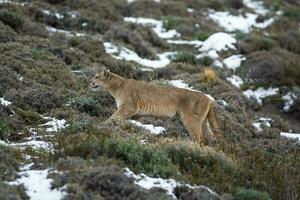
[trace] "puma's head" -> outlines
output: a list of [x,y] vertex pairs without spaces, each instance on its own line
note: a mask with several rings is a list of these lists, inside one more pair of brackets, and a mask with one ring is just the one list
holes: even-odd
[[112,73],[109,70],[109,69],[104,68],[104,70],[102,72],[96,73],[95,77],[90,80],[90,87],[94,90],[99,89],[97,88],[101,87],[105,89],[107,89],[109,85],[109,83],[112,77]]

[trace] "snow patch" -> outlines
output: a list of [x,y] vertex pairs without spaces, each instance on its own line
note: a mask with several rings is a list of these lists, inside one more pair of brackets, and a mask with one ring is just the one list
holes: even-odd
[[59,29],[57,29],[53,27],[46,26],[47,31],[51,34],[58,33],[60,33],[66,35],[66,37],[83,37],[87,35],[85,33],[73,32],[65,30]]
[[142,124],[141,122],[134,120],[129,120],[130,122],[136,126],[141,127],[145,129],[150,131],[151,133],[156,135],[163,134],[164,134],[165,130],[165,128],[161,126],[155,126],[151,124]]
[[117,47],[117,46],[113,44],[108,42],[103,42],[104,45],[106,53],[111,54],[114,58],[118,59],[122,59],[128,61],[133,61],[141,65],[152,68],[161,68],[166,66],[170,63],[173,58],[177,53],[175,52],[168,52],[162,53],[157,55],[159,59],[157,60],[152,60],[144,58],[142,58],[135,52],[125,47]]
[[284,104],[283,110],[286,112],[288,112],[293,104],[294,104],[294,100],[297,98],[295,94],[291,92],[288,92],[287,94],[282,97],[282,99],[285,103]]
[[218,11],[210,10],[208,16],[212,20],[226,31],[229,32],[240,31],[245,33],[249,33],[252,29],[254,27],[261,28],[265,28],[273,23],[274,19],[272,18],[269,19],[259,23],[256,21],[259,15],[251,13],[247,13],[244,15],[233,15],[226,11]]
[[247,59],[242,55],[238,54],[240,55],[233,55],[223,60],[225,61],[223,61],[224,63],[227,67],[228,68],[235,70],[236,70],[236,68],[240,67],[242,62],[243,61]]
[[36,150],[41,149],[43,149],[49,151],[52,149],[53,149],[53,145],[50,143],[46,142],[41,139],[37,139],[39,140],[35,139],[39,137],[31,137],[24,139],[28,141],[17,143],[12,143],[8,145],[20,147],[22,149],[27,147],[31,147],[31,148]]
[[284,137],[295,139],[297,139],[300,143],[300,133],[293,133],[281,132],[280,135]]
[[174,188],[182,186],[186,186],[192,189],[197,189],[197,188],[205,190],[212,195],[219,197],[219,195],[206,186],[201,185],[199,186],[192,186],[188,184],[178,182],[173,179],[153,178],[146,175],[142,173],[138,175],[133,172],[129,169],[125,167],[125,174],[126,176],[134,179],[135,184],[143,188],[148,190],[155,187],[156,188],[160,188],[166,190],[167,194],[171,196],[175,199],[176,199],[176,197],[174,193]]
[[261,87],[259,88],[254,91],[250,89],[247,90],[242,93],[248,98],[251,99],[251,98],[255,98],[257,102],[261,105],[262,105],[262,99],[264,99],[266,97],[278,94],[279,89],[277,88],[271,88],[265,89]]
[[[131,3],[139,0],[127,0],[127,3]],[[160,3],[161,0],[151,0],[157,3]]]
[[49,10],[42,10],[43,14],[50,16],[54,16],[58,19],[63,19],[64,17],[65,16],[61,14],[56,12],[53,12]]
[[270,118],[264,118],[262,117],[258,119],[256,123],[253,123],[253,126],[256,128],[257,132],[261,132],[262,131],[262,127],[264,126],[269,127],[271,127],[271,123],[274,121]]
[[137,18],[133,17],[125,17],[124,20],[126,22],[142,25],[146,26],[150,26],[152,29],[157,35],[159,37],[163,39],[170,39],[176,37],[180,37],[180,33],[173,29],[169,30],[166,30],[163,25],[163,21],[150,18],[146,18],[140,17]]
[[66,120],[62,119],[60,120],[55,118],[49,117],[42,117],[45,119],[49,120],[49,121],[43,124],[42,124],[38,126],[46,127],[46,132],[58,132],[58,131],[63,129],[67,127],[68,126],[70,125],[68,124],[67,124]]
[[197,47],[201,46],[203,43],[203,41],[195,40],[190,40],[192,41],[186,40],[167,40],[167,42],[171,44],[184,45],[191,45]]
[[237,75],[233,75],[231,76],[226,78],[226,80],[230,82],[230,83],[238,88],[240,88],[240,86],[244,83],[242,79],[238,76]]
[[192,13],[194,12],[194,9],[192,8],[187,8],[187,12]]
[[[175,87],[189,90],[196,92],[203,93],[199,91],[198,90],[194,90],[193,88],[188,86],[188,84],[184,83],[183,80],[172,80],[168,81],[168,83]],[[213,101],[215,101],[215,100],[211,95],[207,94],[204,93],[205,95]]]
[[243,0],[243,4],[247,7],[253,9],[254,12],[256,13],[264,16],[268,14],[269,10],[265,8],[262,1],[252,0]]
[[4,99],[4,97],[3,97],[1,98],[0,99],[0,104],[4,106],[8,106],[12,104],[11,102]]
[[51,190],[51,184],[52,180],[47,178],[50,169],[40,170],[31,170],[29,169],[32,164],[31,164],[23,166],[23,171],[18,174],[22,176],[15,181],[11,182],[8,183],[11,185],[18,185],[22,184],[25,186],[27,195],[29,196],[31,200],[57,200],[61,199],[65,196],[65,192],[62,191],[62,189],[55,189]]
[[200,52],[212,50],[221,51],[223,50],[236,49],[234,45],[237,41],[235,38],[228,34],[223,32],[219,32],[213,34],[203,42],[203,44],[199,50]]
[[29,2],[25,2],[21,3],[13,1],[7,0],[0,0],[0,4],[6,4],[4,3],[8,4],[11,4],[23,6],[27,4]]

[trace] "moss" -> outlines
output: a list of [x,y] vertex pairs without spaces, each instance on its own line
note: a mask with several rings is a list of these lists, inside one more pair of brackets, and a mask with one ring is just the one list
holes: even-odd
[[255,190],[251,189],[249,189],[241,188],[237,193],[234,198],[236,200],[254,200],[252,199],[259,200],[271,200],[271,199],[267,193],[263,192],[259,192]]

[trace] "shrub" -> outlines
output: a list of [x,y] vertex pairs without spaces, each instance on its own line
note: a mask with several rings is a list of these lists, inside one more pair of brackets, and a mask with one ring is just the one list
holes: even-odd
[[223,4],[218,0],[212,0],[208,2],[208,7],[211,8],[215,10],[222,10],[223,8]]
[[148,34],[151,34],[148,32],[144,30],[146,29],[140,29],[136,27],[132,27],[132,25],[126,24],[124,25],[118,25],[112,26],[110,30],[105,33],[105,39],[109,41],[113,40],[115,41],[119,41],[126,45],[129,49],[134,50],[138,55],[142,57],[146,57],[151,59],[155,59],[156,55],[154,49],[153,49],[151,44],[147,41],[148,37],[150,41],[150,39]]
[[292,7],[294,8],[289,8],[289,9],[285,11],[283,15],[290,18],[295,20],[298,21],[300,20],[300,9],[297,7]]
[[96,111],[96,109],[95,107],[98,102],[97,101],[97,100],[91,97],[82,96],[74,100],[71,104],[71,106],[77,109],[82,112],[92,113]]
[[208,56],[205,56],[203,57],[199,59],[198,58],[198,63],[203,65],[206,66],[211,66],[213,63],[213,59],[212,58]]
[[0,161],[1,159],[0,166],[0,180],[3,181],[11,181],[16,179],[17,177],[18,165],[19,167],[18,161],[20,161],[20,156],[21,158],[20,152],[17,151],[8,147],[2,146],[1,144],[0,149]]
[[284,63],[282,59],[270,52],[264,51],[260,51],[250,54],[249,58],[245,61],[245,73],[246,73],[245,77],[246,79],[251,81],[251,83],[262,85],[278,85],[282,84],[282,78],[284,77],[285,71]]
[[177,186],[174,190],[176,197],[181,200],[186,200],[190,199],[197,200],[220,200],[220,198],[216,195],[213,194],[209,192],[205,189],[202,188],[192,189],[190,187],[186,186],[182,185],[184,186]]
[[8,26],[4,24],[0,21],[0,42],[7,42],[14,41],[15,39],[16,33]]
[[207,39],[211,34],[207,32],[198,32],[195,34],[195,38],[198,40],[203,41]]
[[238,9],[243,8],[244,4],[243,6],[243,1],[241,0],[230,0],[226,1],[229,6],[235,9]]
[[25,200],[29,200],[29,198],[25,191],[25,187],[22,185],[10,185],[4,182],[0,181],[0,188],[1,200],[11,200],[13,199],[18,200],[20,199]]
[[299,54],[300,52],[300,47],[299,42],[300,44],[300,33],[297,31],[293,30],[289,30],[287,33],[283,34],[281,34],[275,37],[279,42],[281,47],[286,49],[294,53]]
[[4,24],[9,26],[16,31],[20,30],[22,27],[24,23],[24,21],[22,17],[17,13],[9,11],[5,9],[1,9],[3,10],[0,10],[0,22],[1,20]]
[[164,26],[166,30],[174,29],[176,25],[174,18],[170,16],[164,16],[163,18],[162,16],[163,26]]
[[15,105],[19,107],[23,108],[27,110],[31,110],[35,111],[39,113],[44,113],[52,109],[57,108],[63,106],[64,101],[62,96],[52,89],[42,88],[25,88],[27,89],[19,90],[13,90],[8,93],[8,97],[13,103]]
[[257,86],[264,85],[268,86],[273,85],[277,86],[284,85],[289,85],[291,86],[300,84],[299,80],[300,76],[299,60],[298,56],[292,53],[282,49],[274,49],[270,51],[260,51],[250,54],[249,58],[245,61],[244,70],[244,75],[246,79],[255,84],[257,84]]
[[251,189],[249,189],[241,188],[237,193],[234,198],[234,200],[255,200],[253,199],[258,200],[271,200],[271,199],[267,193],[263,192],[259,192],[255,190]]
[[264,50],[269,50],[279,45],[276,41],[270,38],[262,36],[251,35],[245,39],[241,44],[239,44],[240,47],[242,52],[246,53],[250,53],[255,51]]
[[234,177],[238,175],[239,171],[237,167],[231,159],[229,159],[222,154],[209,149],[201,148],[190,148],[183,145],[178,144],[176,145],[168,145],[164,148],[168,156],[174,164],[178,166],[180,170],[183,174],[188,174],[193,175],[189,178],[191,182],[198,184],[214,185],[216,187],[222,187],[222,190],[228,191],[232,191],[235,187],[237,181]]
[[201,75],[202,79],[202,82],[206,83],[210,83],[215,81],[217,78],[217,76],[214,70],[210,68],[205,68],[202,73]]
[[95,160],[91,162],[90,160],[84,160],[77,157],[69,157],[65,158],[60,158],[57,163],[58,169],[67,172],[63,174],[53,173],[52,175],[54,186],[61,187],[66,184],[68,185],[66,189],[67,193],[64,199],[83,199],[88,196],[89,199],[143,199],[147,200],[158,199],[163,199],[167,200],[172,198],[166,195],[165,192],[157,189],[145,190],[135,184],[133,179],[127,177],[122,169],[116,166],[116,164],[120,164],[111,159],[107,159],[103,157],[99,157]]
[[177,63],[179,62],[191,64],[195,65],[197,62],[195,55],[189,52],[180,52],[174,57],[176,58],[172,61]]
[[11,89],[16,89],[20,87],[20,82],[17,77],[16,72],[11,69],[12,68],[6,67],[0,67],[0,96],[3,96],[4,94],[5,93]]
[[109,157],[113,156],[114,157],[122,160],[127,164],[134,167],[138,171],[144,172],[150,175],[159,175],[165,177],[176,176],[176,168],[170,161],[167,155],[164,151],[160,150],[155,150],[150,147],[144,147],[140,144],[133,142],[115,139],[108,139],[104,147],[106,152]]
[[10,128],[5,120],[1,117],[0,118],[0,140],[7,140],[10,135],[12,132],[11,128]]
[[47,2],[49,2],[51,4],[60,4],[65,2],[65,0],[47,0]]
[[21,117],[24,122],[28,125],[36,125],[41,124],[46,122],[38,113],[28,110],[24,110],[20,108],[14,107],[14,109],[15,113]]

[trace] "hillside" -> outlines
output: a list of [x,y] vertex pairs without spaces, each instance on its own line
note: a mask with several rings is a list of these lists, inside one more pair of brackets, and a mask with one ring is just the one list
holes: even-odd
[[[268,200],[300,200],[300,2],[296,0],[103,0],[0,0],[0,200],[23,199],[51,200],[62,199],[113,199],[151,199]],[[223,136],[218,145],[212,143],[204,147],[192,142],[178,115],[171,119],[141,116],[123,121],[106,120],[116,111],[116,104],[113,97],[103,89],[96,91],[90,89],[89,80],[104,67],[124,77],[140,80],[163,86],[197,90],[208,95],[213,99],[218,122]]]

